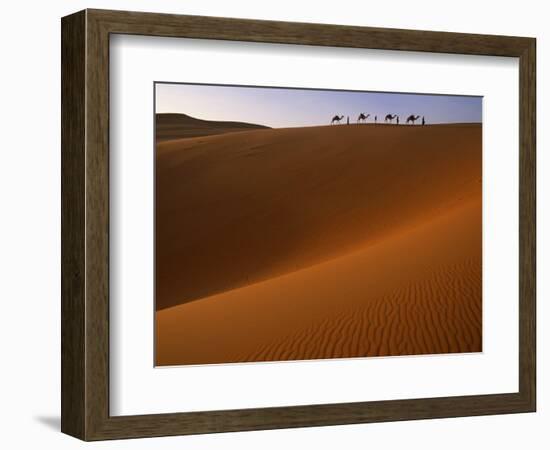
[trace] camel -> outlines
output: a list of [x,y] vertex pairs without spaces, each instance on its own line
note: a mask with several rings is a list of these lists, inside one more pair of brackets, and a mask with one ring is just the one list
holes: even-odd
[[332,118],[331,125],[333,125],[335,123],[340,123],[340,122],[344,117],[343,115],[339,117],[340,116],[336,115]]
[[367,114],[365,115],[364,113],[360,113],[359,117],[358,115],[357,123],[360,123],[361,121],[366,122],[366,121],[370,115],[371,114]]
[[411,121],[414,126],[416,120],[420,117],[419,115],[415,116],[414,115],[410,115],[407,119],[407,123],[408,125]]
[[389,120],[390,124],[393,120],[394,119],[398,117],[396,114],[392,115],[393,114],[387,114],[385,117],[385,122],[388,122]]

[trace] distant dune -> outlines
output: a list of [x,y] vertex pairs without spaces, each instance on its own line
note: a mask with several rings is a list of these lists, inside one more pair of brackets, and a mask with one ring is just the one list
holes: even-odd
[[360,125],[260,130],[158,143],[157,149],[156,200],[156,271],[157,341],[156,364],[167,365],[477,351],[481,351],[481,126],[477,124],[426,126],[386,126]]
[[269,128],[261,125],[239,122],[208,121],[195,118],[184,114],[166,113],[156,114],[156,142],[177,139],[204,136],[228,133],[239,131],[247,131],[253,129],[265,129]]

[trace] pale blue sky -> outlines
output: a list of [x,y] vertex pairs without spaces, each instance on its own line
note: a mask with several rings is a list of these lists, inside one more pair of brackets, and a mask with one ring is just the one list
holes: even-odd
[[389,113],[399,115],[402,124],[410,114],[425,116],[428,123],[482,122],[482,97],[369,92],[234,86],[156,83],[156,113],[182,113],[205,120],[242,121],[264,125],[276,128],[285,127],[311,126],[328,124],[334,115],[350,116],[350,122],[355,123],[360,112],[371,113],[370,122],[377,114],[379,122],[383,122],[384,116]]

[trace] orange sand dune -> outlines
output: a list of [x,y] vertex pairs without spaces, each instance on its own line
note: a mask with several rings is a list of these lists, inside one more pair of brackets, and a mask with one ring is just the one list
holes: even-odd
[[155,134],[155,138],[157,142],[169,140],[201,136],[205,136],[242,131],[246,131],[252,129],[264,129],[269,128],[264,126],[255,124],[241,122],[211,121],[198,119],[184,114],[174,113],[156,113]]
[[[235,302],[231,318],[236,321],[235,336],[248,329],[245,324],[252,314],[273,314],[262,291],[247,311],[238,309],[247,301],[235,301],[231,292],[242,292],[245,299],[261,286],[282,290],[279,277],[288,274],[292,277],[316,273],[323,264],[356,252],[360,254],[374,244],[391,245],[387,240],[410,230],[419,223],[434,219],[463,204],[466,198],[481,198],[481,126],[477,124],[429,126],[382,126],[360,125],[258,130],[161,142],[157,145],[156,168],[156,307],[159,312],[159,361],[172,361],[165,350],[189,341],[174,320],[177,316],[186,325],[187,312],[219,308],[214,316],[230,309],[223,302]],[[328,298],[316,289],[317,284],[337,296],[332,301],[341,306],[354,292],[339,282],[325,287],[324,279],[332,279],[329,271],[311,286],[304,283],[298,291],[275,293],[272,302],[292,317],[282,316],[270,325],[257,319],[265,329],[263,346],[284,339],[282,333],[302,332],[306,329],[290,325],[304,314],[291,312],[311,302],[309,323],[315,327],[314,315],[321,313]],[[381,295],[397,295],[396,286],[411,290],[392,275],[387,285],[377,274],[376,264],[372,261],[352,273],[369,286],[369,302],[382,301]],[[418,247],[431,252],[424,264],[430,265],[429,276],[436,277],[480,263],[480,248],[457,260],[437,262],[442,250],[426,243]],[[198,343],[224,336],[222,324],[211,325],[211,316],[197,314],[195,318],[205,329]],[[447,253],[460,237],[463,217],[459,215],[452,231],[439,233],[449,239]],[[396,250],[385,269],[391,271],[409,256],[416,262],[416,255],[403,255],[404,250]],[[244,346],[239,358],[254,357]],[[299,293],[311,291],[311,296],[299,302]],[[277,336],[266,331],[271,327],[277,328]],[[475,231],[480,232],[481,222],[478,216]],[[377,301],[371,296],[381,288]],[[247,286],[253,291],[234,290]]]
[[156,360],[157,365],[197,364],[254,361],[315,359],[323,358],[481,351],[481,199],[479,191],[467,195],[443,211],[434,211],[422,219],[410,223],[408,228],[393,231],[372,245],[363,245],[347,255],[272,279],[156,312],[157,343]]

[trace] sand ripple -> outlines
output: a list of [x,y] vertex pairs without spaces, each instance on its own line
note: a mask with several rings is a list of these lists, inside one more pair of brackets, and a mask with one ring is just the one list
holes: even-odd
[[482,350],[481,329],[481,292],[480,261],[469,260],[452,266],[440,268],[425,279],[381,297],[370,300],[363,305],[347,308],[335,315],[310,324],[303,329],[268,343],[250,353],[236,352],[229,357],[236,362],[312,359],[447,353],[478,352]]

